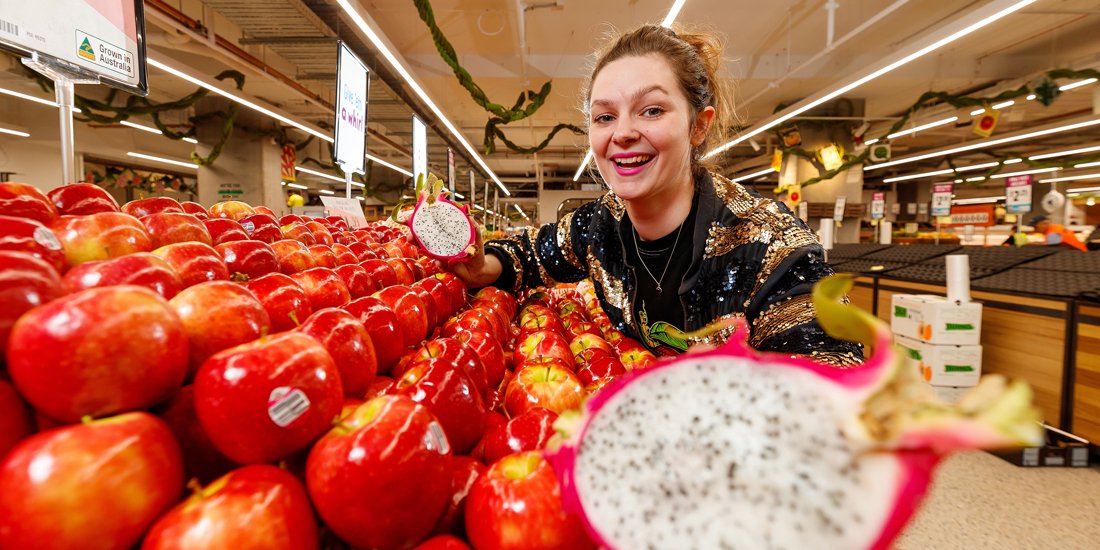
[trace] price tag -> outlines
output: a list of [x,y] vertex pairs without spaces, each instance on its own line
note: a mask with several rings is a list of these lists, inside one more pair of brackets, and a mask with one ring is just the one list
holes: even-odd
[[953,184],[949,183],[933,184],[932,204],[931,205],[932,215],[936,217],[949,216],[951,212],[951,208]]
[[836,202],[834,206],[834,210],[833,219],[838,222],[842,221],[844,217],[844,213],[846,201],[846,196],[839,196],[836,198]]
[[907,202],[906,207],[907,214],[912,215],[918,214],[917,213],[917,207],[916,203],[908,203]]
[[332,197],[321,197],[322,202],[326,210],[329,215],[339,216],[345,220],[349,228],[358,229],[366,226],[367,223],[364,215],[362,203],[356,199],[352,199]]
[[885,212],[885,192],[875,192],[872,196],[871,210],[870,213],[872,220],[876,220],[884,218]]
[[1032,179],[1031,175],[1025,175],[1021,176],[1013,176],[1006,178],[1006,213],[1020,214],[1030,212],[1032,208]]

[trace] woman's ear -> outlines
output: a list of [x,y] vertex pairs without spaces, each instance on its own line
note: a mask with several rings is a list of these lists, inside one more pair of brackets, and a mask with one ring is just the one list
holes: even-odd
[[692,147],[696,147],[700,145],[704,142],[710,127],[714,120],[716,113],[714,106],[707,106],[696,115],[691,134],[691,143]]

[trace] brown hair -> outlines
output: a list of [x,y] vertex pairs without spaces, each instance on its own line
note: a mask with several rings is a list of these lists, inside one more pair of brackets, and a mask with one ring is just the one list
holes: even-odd
[[583,109],[589,122],[592,83],[601,70],[608,64],[620,58],[658,54],[665,58],[676,75],[682,91],[693,109],[692,118],[707,106],[715,107],[716,115],[702,144],[693,149],[692,160],[693,173],[711,167],[711,162],[701,160],[702,154],[724,141],[731,126],[732,110],[718,73],[723,45],[720,39],[713,33],[678,31],[656,25],[648,24],[622,34],[597,54],[597,58],[585,86]]

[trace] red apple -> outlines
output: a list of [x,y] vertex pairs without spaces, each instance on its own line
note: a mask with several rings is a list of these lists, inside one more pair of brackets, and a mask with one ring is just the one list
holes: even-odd
[[329,428],[340,411],[343,395],[339,373],[330,355],[316,339],[298,332],[284,332],[216,353],[202,365],[195,379],[196,407],[200,421],[217,449],[230,459],[242,464],[277,461],[305,448]]
[[325,524],[341,538],[357,548],[408,548],[427,537],[446,507],[450,495],[451,449],[436,418],[424,407],[403,396],[387,395],[370,400],[343,420],[314,445],[307,462],[306,477],[309,494]]
[[192,378],[204,362],[217,352],[254,340],[270,332],[271,326],[270,318],[263,306],[249,290],[235,283],[227,281],[212,281],[188,287],[168,302],[179,316],[187,335],[189,354],[188,378]]
[[210,217],[212,218],[201,220],[211,236],[213,245],[217,245],[228,242],[237,241],[248,240],[249,236],[238,222],[230,219]]
[[268,314],[273,332],[280,332],[294,329],[310,315],[313,311],[309,298],[304,289],[290,277],[281,273],[271,273],[248,281],[243,284],[260,302]]
[[413,363],[432,358],[437,358],[457,369],[466,373],[477,389],[479,395],[484,396],[489,387],[488,376],[480,357],[470,346],[454,338],[441,337],[428,340],[419,348],[415,351],[405,355],[394,370],[394,376],[400,378]]
[[422,256],[414,261],[421,267],[423,274],[421,278],[428,277],[433,277],[438,274],[443,272],[443,267],[441,262],[432,258],[426,256]]
[[60,216],[49,227],[61,243],[68,265],[73,266],[88,261],[107,259],[137,252],[147,252],[153,249],[152,243],[142,223],[132,216],[118,212],[104,212],[83,216]]
[[274,217],[266,214],[257,213],[242,218],[239,223],[252,240],[256,240],[267,243],[270,243],[283,238],[283,236],[277,221]]
[[424,310],[427,321],[427,335],[430,335],[442,320],[437,310],[435,300],[425,287],[414,284],[406,286],[419,297],[424,306]]
[[394,270],[397,278],[397,284],[404,285],[410,285],[417,280],[413,272],[402,258],[388,258],[383,260]]
[[424,278],[426,275],[423,266],[415,259],[406,257],[401,259],[412,273],[414,282]]
[[298,241],[307,246],[317,244],[317,239],[305,224],[301,223],[294,222],[280,227],[284,239],[289,239]]
[[544,365],[534,363],[518,369],[506,389],[504,407],[510,417],[515,417],[533,407],[542,407],[559,414],[563,411],[580,407],[584,397],[583,386],[574,374],[564,367],[553,364],[552,359]]
[[462,532],[465,524],[464,515],[466,499],[471,488],[486,468],[482,463],[473,457],[465,456],[455,456],[453,460],[451,479],[451,497],[446,509],[433,530],[436,533],[447,533]]
[[341,265],[358,264],[359,260],[357,256],[348,245],[336,242],[331,247],[332,251],[336,258],[337,265]]
[[396,382],[393,378],[386,376],[376,376],[374,380],[363,395],[363,399],[367,401],[376,397],[391,393],[391,391]]
[[654,365],[657,361],[656,356],[650,351],[644,348],[638,348],[629,350],[619,355],[620,361],[626,370],[630,371],[648,368]]
[[121,206],[122,212],[130,215],[139,218],[155,213],[168,212],[184,213],[182,206],[174,199],[167,197],[151,197],[131,201]]
[[327,216],[321,220],[332,226],[337,230],[342,232],[348,230],[348,226],[346,221],[342,217],[333,215],[331,216]]
[[181,208],[187,213],[194,215],[200,219],[204,220],[210,218],[209,211],[200,204],[190,201],[181,201],[180,204]]
[[336,257],[330,246],[322,244],[316,244],[308,247],[310,252],[314,259],[317,266],[331,269],[336,267],[338,264]]
[[413,548],[413,550],[471,550],[469,546],[461,539],[452,535],[445,534],[435,536],[428,539]]
[[452,314],[464,309],[468,301],[468,290],[464,282],[452,273],[445,272],[434,275],[433,277],[441,281],[449,289],[452,300],[452,304],[451,308]]
[[316,338],[331,355],[340,374],[345,397],[360,397],[369,387],[377,373],[377,360],[372,341],[364,325],[353,315],[343,310],[334,308],[318,309],[305,320],[297,330]]
[[595,358],[576,371],[577,377],[585,387],[592,385],[598,381],[605,379],[610,379],[626,373],[627,371],[618,358],[612,355],[604,355]]
[[497,340],[486,332],[475,330],[460,331],[453,338],[469,346],[480,359],[485,369],[487,386],[491,388],[499,388],[506,371],[506,366],[503,349]]
[[428,322],[424,303],[420,296],[407,286],[401,285],[395,285],[381,289],[372,295],[385,303],[397,315],[401,328],[401,336],[403,340],[403,347],[407,348],[414,347],[424,340],[428,333]]
[[370,335],[375,348],[379,374],[386,374],[390,373],[403,353],[404,347],[404,340],[397,315],[386,303],[373,296],[367,296],[351,301],[342,308],[359,318]]
[[342,279],[347,286],[352,299],[369,295],[379,290],[377,283],[373,280],[364,268],[356,263],[337,266],[334,270],[337,275]]
[[589,349],[598,349],[605,352],[608,355],[616,355],[610,344],[607,343],[601,336],[594,334],[585,332],[574,337],[569,343],[569,347],[575,358],[583,351]]
[[279,259],[274,249],[264,242],[252,240],[240,240],[218,244],[215,249],[223,260],[233,280],[242,282],[251,280],[272,273],[276,273],[280,271]]
[[439,421],[455,453],[459,455],[466,454],[476,445],[484,430],[484,418],[486,411],[482,398],[470,377],[462,370],[456,368],[446,360],[436,357],[415,362],[398,378],[391,394],[403,395],[426,406]]
[[217,450],[199,421],[195,407],[194,384],[185,386],[169,401],[160,415],[172,431],[180,445],[187,480],[194,478],[203,483],[209,483],[238,466]]
[[264,214],[269,216],[276,220],[277,216],[273,210],[265,206],[261,205],[259,206],[254,206],[253,209],[256,214]]
[[366,269],[368,273],[379,285],[380,289],[399,284],[396,273],[392,267],[382,259],[368,259],[360,261],[360,265]]
[[50,199],[41,191],[32,185],[12,182],[0,182],[0,210],[4,215],[31,219],[44,224],[49,224],[59,217],[58,209]]
[[229,279],[229,273],[226,263],[215,249],[209,245],[197,242],[173,243],[156,249],[152,253],[161,258],[170,265],[179,277],[184,288],[203,282]]
[[7,353],[9,371],[19,392],[37,409],[61,421],[76,421],[87,415],[95,417],[148,407],[166,401],[180,388],[187,370],[187,346],[186,335],[179,318],[164,299],[150,290],[134,286],[116,286],[86,290],[51,301],[26,313],[15,323],[10,336]]
[[284,239],[270,243],[270,246],[275,253],[278,261],[281,272],[288,275],[317,267],[316,263],[307,246],[298,240],[290,239]]
[[553,425],[559,414],[540,407],[535,407],[529,409],[508,421],[504,425],[494,429],[486,431],[483,441],[483,457],[487,464],[491,464],[510,454],[543,449],[549,440],[555,433]]
[[135,547],[148,527],[178,499],[183,487],[183,472],[179,447],[167,426],[154,416],[143,412],[135,412],[44,432],[30,437],[11,450],[0,467],[0,547],[15,549],[46,548],[102,548],[125,549]]
[[7,381],[0,379],[0,464],[7,453],[11,449],[18,443],[35,432],[35,427],[30,410],[18,394],[14,387]]
[[290,275],[305,291],[310,300],[311,306],[315,311],[323,308],[344,306],[351,300],[350,292],[343,280],[331,269],[321,267],[316,267]]
[[552,357],[560,359],[566,365],[575,368],[575,363],[569,342],[558,332],[551,330],[537,330],[521,335],[516,344],[513,357],[513,364],[518,365],[530,359],[541,357]]
[[242,219],[257,212],[245,202],[229,200],[216,203],[211,206],[208,211],[211,218],[227,218],[238,222]]
[[301,482],[285,470],[269,465],[250,465],[234,470],[204,488],[198,488],[192,496],[180,503],[157,521],[144,540],[141,550],[188,550],[261,548],[273,550],[308,550],[318,548],[318,527],[306,492]]
[[521,320],[519,324],[520,338],[526,333],[549,330],[556,333],[564,338],[568,333],[555,312],[540,314],[535,314],[524,316],[521,312]]
[[433,303],[437,321],[437,325],[451,316],[455,312],[452,310],[453,304],[449,289],[439,280],[433,277],[429,277],[417,281],[411,286],[414,288],[420,288],[427,292]]
[[476,481],[467,498],[465,519],[467,535],[473,547],[479,550],[576,550],[595,549],[596,545],[589,539],[579,518],[563,511],[559,482],[552,468],[539,452],[531,451],[508,456],[495,463]]
[[357,261],[361,262],[361,261],[369,259],[377,259],[377,255],[364,243],[356,241],[347,243],[348,248],[356,255]]
[[447,320],[441,328],[441,335],[454,337],[462,332],[474,330],[490,334],[497,342],[503,344],[505,340],[505,335],[501,326],[493,313],[480,310],[468,309]]
[[61,242],[53,231],[35,220],[4,215],[0,215],[0,244],[0,250],[27,253],[35,256],[49,264],[60,274],[68,267]]
[[0,250],[0,350],[6,349],[12,327],[18,318],[28,311],[63,295],[61,279],[56,270],[43,260],[28,253]]
[[330,247],[335,242],[331,232],[322,224],[313,220],[307,220],[304,225],[314,236],[318,244],[322,244]]
[[490,410],[485,414],[485,429],[483,434],[477,445],[469,455],[485,464],[492,464],[485,459],[485,454],[484,449],[488,438],[492,433],[501,428],[509,421],[501,412]]
[[160,212],[139,218],[150,237],[155,249],[170,244],[180,242],[201,242],[205,244],[212,244],[212,239],[208,230],[200,219],[190,214],[175,212]]
[[102,212],[117,212],[121,211],[117,201],[106,190],[99,186],[91,183],[74,183],[56,188],[48,192],[47,196],[56,207],[61,215],[84,215]]
[[280,226],[284,226],[294,222],[303,223],[307,220],[299,215],[292,214],[288,214],[278,218],[278,222]]
[[514,317],[517,311],[516,297],[504,290],[494,287],[484,287],[477,292],[474,297],[476,299],[486,298],[494,300],[500,303],[505,308],[510,317]]
[[136,285],[150,289],[167,299],[172,299],[183,287],[182,281],[171,265],[159,256],[146,252],[140,252],[106,260],[85,262],[70,269],[62,278],[63,289],[68,293],[74,293],[85,289],[118,285]]

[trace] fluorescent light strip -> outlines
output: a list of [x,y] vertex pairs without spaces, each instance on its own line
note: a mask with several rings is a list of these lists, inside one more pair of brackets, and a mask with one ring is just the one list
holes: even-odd
[[147,132],[162,135],[163,133],[162,131],[156,128],[142,125],[128,121],[129,120],[123,120],[118,122],[121,123],[119,124],[129,127]]
[[128,152],[127,155],[129,156],[162,163],[183,167],[194,169],[199,167],[193,163],[191,163],[144,154],[133,152]]
[[991,108],[995,110],[999,110],[1015,105],[1015,100],[1009,100],[1004,102],[992,105]]
[[[0,93],[6,94],[15,97],[56,108],[59,107],[56,102],[40,98],[12,90],[3,88],[0,88]],[[82,111],[78,107],[73,107],[72,111],[75,113],[81,113]]]
[[1053,167],[1049,168],[1045,168],[1030,170],[1007,173],[1000,173],[990,176],[991,179],[1000,179],[1015,176],[1051,172],[1061,170],[1061,167]]
[[687,0],[676,0],[661,24],[662,27],[670,27],[675,20],[686,1]]
[[874,144],[880,141],[879,138],[875,138],[865,142],[865,145],[869,146]]
[[1028,160],[1038,160],[1062,156],[1066,156],[1091,152],[1100,151],[1100,146],[1093,146],[1089,147],[1063,151],[1030,156]]
[[368,159],[405,175],[408,177],[413,177],[412,172],[399,167],[386,161],[379,158],[368,153],[364,156]]
[[12,135],[25,138],[30,137],[30,134],[28,133],[16,130],[5,128],[0,127],[0,133]]
[[180,140],[190,143],[194,144],[198,144],[198,140],[194,138],[190,137],[184,137]]
[[367,199],[363,196],[356,196],[355,198],[360,201],[364,201]]
[[1100,161],[1096,162],[1092,162],[1077,164],[1072,167],[1076,168],[1088,168],[1093,167],[1100,166]]
[[767,169],[735,178],[732,179],[733,182],[739,182],[747,180],[763,175],[775,172],[773,168],[769,167]]
[[581,163],[572,179],[576,183],[593,158],[593,152],[591,148],[589,148],[586,153]]
[[318,189],[318,192],[324,194],[331,195],[335,195],[335,192],[327,189]]
[[958,120],[958,116],[953,116],[948,118],[928,123],[909,129],[887,135],[887,139],[894,139],[903,136],[916,133],[923,130],[952,123]]
[[460,193],[454,191],[453,196],[459,199],[465,199],[465,196]]
[[1026,100],[1030,101],[1035,100],[1037,96],[1034,94],[1028,94],[1030,95],[1026,96]]
[[970,116],[977,116],[982,114],[985,113],[985,109],[981,107],[981,109],[974,110],[970,112]]
[[517,211],[518,212],[525,217],[526,217],[526,215],[522,209],[520,208],[518,204],[513,204],[514,207]]
[[915,179],[949,174],[953,174],[954,172],[951,168],[928,172],[888,178],[884,178],[883,183],[890,183]]
[[346,179],[334,176],[299,166],[295,166],[295,170],[308,174],[327,179],[343,183]]
[[[809,102],[757,127],[753,130],[744,134],[705,154],[702,158],[709,158],[781,124],[794,117],[829,101],[921,57],[1031,4],[1037,0],[1022,0],[925,47],[869,74],[837,89],[815,100]],[[347,0],[338,0],[342,2]]]
[[1082,80],[1059,87],[1059,91],[1067,91],[1090,84],[1097,82],[1098,78],[1091,78]]
[[979,204],[994,203],[1007,199],[1003,195],[1001,196],[980,198],[976,198],[953,200],[951,204],[955,205]]
[[940,151],[917,155],[864,167],[864,172],[918,161],[926,159],[945,156],[956,153],[989,147],[1002,144],[1025,140],[1031,138],[1083,128],[1100,124],[1100,118],[1075,123],[993,140],[984,141]]
[[979,177],[975,177],[967,178],[966,177],[965,182],[972,182],[983,181],[989,178],[982,176],[977,176]]
[[292,188],[305,190],[309,188],[307,186],[295,183],[287,183],[287,187],[291,187]]
[[1100,191],[1100,187],[1087,187],[1085,188],[1080,188],[1068,189],[1067,192],[1083,193],[1084,192],[1093,192]]
[[474,160],[478,163],[494,182],[508,197],[511,193],[473,147],[430,98],[426,92],[415,80],[377,34],[373,31],[359,12],[348,0],[337,0],[338,3],[379,51],[417,94],[463,146]]
[[1039,180],[1040,183],[1045,183],[1065,181],[1072,181],[1090,179],[1095,179],[1100,178],[1100,173],[1094,173],[1092,174],[1085,174],[1081,175],[1069,176]]

